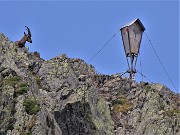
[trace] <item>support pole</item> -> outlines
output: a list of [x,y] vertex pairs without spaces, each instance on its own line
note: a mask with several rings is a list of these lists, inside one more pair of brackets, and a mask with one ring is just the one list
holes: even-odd
[[131,63],[130,76],[131,80],[134,80],[134,74],[135,72],[133,66],[134,58],[134,54],[131,54],[130,60],[131,58]]

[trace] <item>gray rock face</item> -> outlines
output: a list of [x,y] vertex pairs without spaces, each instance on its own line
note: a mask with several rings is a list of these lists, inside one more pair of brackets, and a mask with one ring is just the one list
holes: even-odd
[[60,111],[55,111],[54,114],[56,120],[58,124],[62,130],[62,134],[64,135],[75,134],[80,134],[82,135],[87,134],[85,135],[91,134],[95,134],[96,128],[94,124],[91,119],[92,115],[89,104],[85,103],[77,102],[75,103],[68,103],[65,107],[65,108]]
[[180,102],[179,95],[174,93],[164,86],[160,84],[136,83],[136,87],[131,88],[131,82],[129,79],[116,75],[105,75],[97,74],[92,65],[87,65],[83,60],[74,58],[69,58],[64,54],[58,56],[52,59],[46,61],[41,58],[39,52],[29,52],[27,47],[20,48],[13,42],[9,41],[7,37],[0,33],[0,135],[158,135],[164,134],[171,135],[180,135]]

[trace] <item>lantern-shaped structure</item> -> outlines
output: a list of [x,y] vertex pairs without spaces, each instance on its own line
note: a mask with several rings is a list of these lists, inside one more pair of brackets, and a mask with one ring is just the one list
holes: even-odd
[[[143,32],[144,32],[145,28],[139,19],[135,19],[135,20],[127,24],[120,29],[121,30],[121,34],[123,42],[123,44],[127,60],[129,68],[128,72],[130,73],[130,77],[133,81],[134,79],[134,75],[136,72],[135,68],[138,55]],[[129,61],[130,59],[130,63]]]

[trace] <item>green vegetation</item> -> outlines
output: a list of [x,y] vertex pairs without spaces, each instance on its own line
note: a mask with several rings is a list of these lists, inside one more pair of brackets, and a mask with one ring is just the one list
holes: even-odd
[[26,92],[30,89],[27,87],[19,87],[16,91],[17,96],[18,95],[21,95],[25,93],[28,93]]
[[40,111],[40,105],[38,100],[32,97],[28,97],[30,98],[25,99],[23,104],[25,107],[26,112],[30,115],[35,114]]
[[41,78],[40,80],[39,76],[35,76],[35,79],[37,84],[40,89],[41,87]]
[[122,105],[127,101],[123,98],[119,98],[117,99],[112,101],[112,105],[114,106],[115,105]]
[[3,84],[5,85],[9,85],[13,87],[15,87],[15,85],[19,83],[21,80],[22,79],[18,76],[13,76],[11,75],[9,76],[3,80]]
[[29,89],[28,85],[25,81],[24,83],[23,80],[18,76],[13,76],[11,75],[9,76],[3,80],[3,85],[13,86],[11,87],[15,88],[15,93],[16,97],[25,93],[27,93],[27,92]]
[[151,91],[151,87],[152,86],[149,85],[145,86],[144,90],[145,89],[147,91]]
[[25,134],[27,135],[32,135],[32,132],[28,132],[28,133]]
[[21,82],[19,85],[19,87],[28,87],[28,84],[25,82]]
[[176,115],[179,114],[180,114],[180,109],[176,108],[172,109],[171,109],[164,112],[164,115],[167,116],[171,117]]
[[21,131],[20,130],[19,135],[32,135],[32,134],[31,130],[30,132]]
[[18,51],[16,47],[14,50],[17,54]]
[[15,89],[16,95],[16,96],[23,95],[21,94],[27,93],[27,92],[29,89],[28,84],[25,82],[20,82],[22,83],[18,83],[17,86],[16,91]]
[[128,99],[124,96],[120,96],[120,97],[112,102],[113,106],[113,111],[114,113],[118,113],[122,112],[123,113],[127,113],[131,108],[132,110],[133,104],[132,103],[128,101]]
[[160,110],[164,110],[165,106],[162,101],[161,103],[160,101],[159,107],[160,105]]

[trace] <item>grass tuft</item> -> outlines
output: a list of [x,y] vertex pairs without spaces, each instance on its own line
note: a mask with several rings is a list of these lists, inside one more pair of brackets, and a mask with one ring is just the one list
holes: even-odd
[[40,110],[40,105],[38,100],[32,97],[25,99],[23,104],[25,107],[26,112],[30,115],[35,114],[37,114]]
[[133,104],[132,103],[128,101],[126,97],[122,96],[118,98],[119,99],[114,100],[112,104],[113,104],[113,112],[116,113],[116,114],[121,112],[122,113],[127,113],[131,108],[132,110]]

